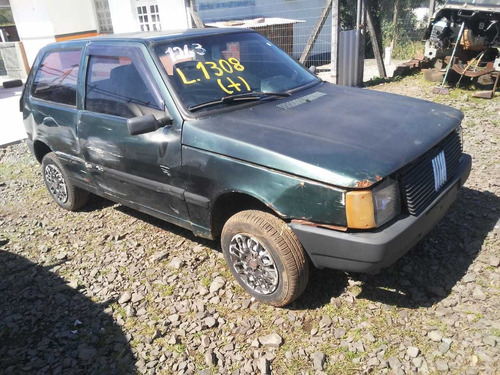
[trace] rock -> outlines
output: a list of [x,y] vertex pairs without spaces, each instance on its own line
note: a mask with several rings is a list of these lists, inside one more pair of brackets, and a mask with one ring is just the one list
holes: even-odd
[[483,342],[488,345],[492,347],[495,347],[498,339],[494,336],[488,336],[484,338],[483,337]]
[[337,339],[341,339],[346,334],[346,330],[342,328],[338,329],[335,329],[334,332],[334,337]]
[[165,251],[159,251],[152,255],[151,260],[155,263],[156,263],[166,258],[168,255],[169,254],[168,250],[163,250]]
[[432,341],[437,342],[441,341],[441,340],[443,336],[439,331],[432,331],[428,333],[428,336]]
[[390,368],[398,370],[397,369],[401,368],[401,364],[398,358],[391,356],[388,360]]
[[258,339],[254,339],[251,344],[251,347],[258,348],[260,347],[260,343]]
[[264,346],[275,347],[280,347],[283,343],[283,338],[276,333],[274,332],[270,334],[262,337],[258,337],[259,342]]
[[176,313],[177,314],[173,314],[169,316],[168,315],[168,320],[173,323],[178,322],[180,319],[180,315]]
[[439,346],[439,350],[442,354],[446,354],[449,350],[450,348],[451,342],[452,341],[443,339]]
[[177,257],[173,257],[168,266],[171,268],[179,270],[184,264],[184,261]]
[[500,265],[500,257],[495,256],[491,256],[489,260],[489,264],[494,267],[499,267]]
[[421,367],[423,363],[423,358],[421,357],[417,357],[412,360],[413,365],[417,368],[421,368]]
[[435,363],[436,368],[438,372],[448,372],[449,370],[449,368],[448,363],[443,360],[439,359],[437,359]]
[[255,372],[253,365],[251,360],[248,360],[243,367],[243,370],[248,374],[254,374]]
[[127,317],[132,317],[136,316],[136,311],[133,306],[129,304],[126,308],[125,310]]
[[419,348],[415,347],[408,347],[407,351],[407,355],[411,358],[417,358],[420,352]]
[[487,296],[484,293],[479,286],[476,286],[476,287],[474,290],[472,295],[474,299],[482,301],[486,300]]
[[327,327],[331,326],[332,322],[331,318],[325,315],[326,316],[323,316],[319,323],[319,327],[322,328],[329,328]]
[[367,362],[367,366],[370,367],[375,367],[380,365],[380,362],[378,358],[376,357],[371,357]]
[[216,366],[218,361],[217,357],[213,351],[210,351],[205,354],[205,363],[209,366]]
[[258,369],[259,369],[261,374],[264,375],[268,375],[271,373],[270,370],[270,362],[265,357],[261,357],[258,361]]
[[311,356],[311,357],[313,361],[314,369],[317,371],[321,371],[324,369],[325,361],[326,363],[326,358],[325,354],[319,351],[315,351]]
[[131,302],[134,303],[141,301],[145,297],[143,293],[139,292],[138,293],[134,293],[132,296]]
[[96,356],[97,352],[95,348],[89,347],[84,347],[80,349],[78,353],[78,358],[84,361],[88,361],[92,359]]
[[207,317],[203,320],[203,321],[205,325],[209,328],[210,328],[214,327],[217,323],[217,321],[211,316]]
[[118,301],[119,304],[124,304],[130,301],[132,297],[131,292],[129,291],[125,291],[120,297]]
[[225,279],[219,276],[220,277],[216,277],[212,282],[209,289],[210,291],[210,293],[215,293],[219,291],[225,284]]

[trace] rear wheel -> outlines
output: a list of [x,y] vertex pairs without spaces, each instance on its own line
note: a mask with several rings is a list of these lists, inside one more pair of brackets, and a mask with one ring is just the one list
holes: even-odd
[[66,171],[55,154],[52,152],[45,155],[42,161],[42,170],[45,183],[48,190],[51,196],[58,205],[67,210],[72,211],[77,210],[85,205],[88,199],[88,192],[73,185]]
[[309,261],[298,239],[285,222],[269,213],[253,210],[238,212],[226,222],[221,235],[221,243],[224,255],[231,272],[238,282],[249,294],[263,302],[275,306],[285,306],[300,296],[307,285],[309,277]]

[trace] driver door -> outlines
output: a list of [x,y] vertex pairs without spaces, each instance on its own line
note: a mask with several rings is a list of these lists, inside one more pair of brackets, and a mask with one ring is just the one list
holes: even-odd
[[179,221],[188,221],[187,207],[183,199],[184,183],[181,174],[181,119],[174,116],[172,124],[149,133],[138,135],[130,135],[127,126],[127,119],[151,114],[160,119],[170,115],[165,106],[165,102],[156,82],[151,58],[143,45],[122,45],[94,43],[87,46],[87,65],[86,76],[82,77],[85,82],[85,91],[83,109],[80,114],[78,126],[79,142],[86,164],[99,190],[111,199],[172,222],[182,225]]

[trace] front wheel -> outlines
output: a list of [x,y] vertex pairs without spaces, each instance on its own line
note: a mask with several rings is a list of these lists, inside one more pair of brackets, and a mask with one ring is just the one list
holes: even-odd
[[75,187],[69,178],[67,172],[60,162],[55,153],[51,152],[44,156],[42,163],[42,170],[45,184],[51,196],[58,205],[67,210],[74,211],[84,206],[88,199],[88,192],[77,187]]
[[299,241],[293,232],[284,221],[268,213],[254,210],[238,212],[226,222],[221,235],[221,245],[227,263],[232,274],[243,288],[251,295],[262,302],[279,307],[287,305],[300,296],[307,285],[309,277],[309,261]]

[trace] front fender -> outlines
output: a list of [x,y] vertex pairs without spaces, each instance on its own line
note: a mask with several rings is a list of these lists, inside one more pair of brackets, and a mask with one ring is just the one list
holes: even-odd
[[[296,219],[342,226],[347,226],[344,202],[344,190],[287,173],[278,171],[236,159],[183,145],[183,170],[186,177],[187,194],[196,195],[206,202],[213,202],[222,194],[229,192],[243,193],[256,198],[274,211],[285,220]],[[210,222],[209,207],[195,206],[190,205],[191,220],[196,224],[210,229]]]

